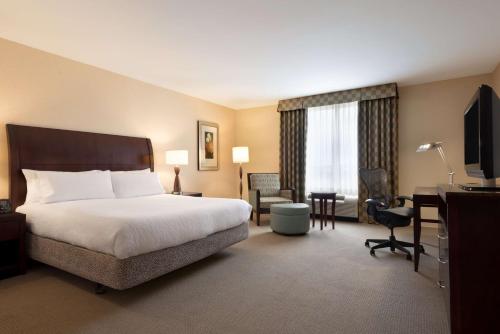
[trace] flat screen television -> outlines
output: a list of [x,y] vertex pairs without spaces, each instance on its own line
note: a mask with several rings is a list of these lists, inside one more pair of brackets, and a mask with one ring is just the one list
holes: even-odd
[[462,189],[475,190],[471,188],[481,189],[496,188],[496,184],[495,179],[500,177],[500,101],[494,90],[489,85],[481,85],[466,108],[464,115],[464,147],[465,167],[467,175],[481,179],[481,184],[475,185],[472,184],[462,185]]

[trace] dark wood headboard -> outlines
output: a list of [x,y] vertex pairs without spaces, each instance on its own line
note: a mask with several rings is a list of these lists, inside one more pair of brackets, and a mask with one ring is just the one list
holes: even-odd
[[9,150],[9,190],[11,205],[15,208],[24,203],[26,196],[26,181],[21,169],[65,171],[81,171],[97,169],[102,170],[135,170],[149,168],[153,171],[154,166],[152,145],[150,139],[114,135],[55,129],[6,124]]

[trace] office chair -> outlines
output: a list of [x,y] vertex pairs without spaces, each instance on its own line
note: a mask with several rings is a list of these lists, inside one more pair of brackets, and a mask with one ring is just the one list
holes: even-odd
[[[397,249],[405,253],[408,260],[412,259],[411,252],[404,247],[414,247],[413,243],[396,240],[393,230],[396,227],[404,227],[410,225],[413,214],[413,209],[404,206],[406,200],[413,200],[408,196],[396,196],[395,199],[399,202],[397,207],[390,208],[392,198],[387,193],[387,174],[385,170],[381,168],[371,169],[361,168],[359,171],[361,179],[368,191],[367,210],[368,215],[376,221],[390,229],[391,233],[389,239],[366,239],[365,246],[370,247],[370,243],[375,243],[376,245],[370,248],[370,254],[375,256],[375,249],[388,248],[393,252]],[[424,249],[421,245],[421,252],[424,253]]]

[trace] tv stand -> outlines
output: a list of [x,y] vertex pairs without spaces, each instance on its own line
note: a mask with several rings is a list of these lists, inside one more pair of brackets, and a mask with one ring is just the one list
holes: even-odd
[[500,253],[498,249],[498,237],[500,233],[500,192],[468,192],[453,186],[443,185],[438,187],[438,211],[440,220],[438,238],[439,251],[438,255],[439,277],[438,285],[442,288],[451,327],[451,334],[490,333],[500,333],[500,319],[499,315],[500,295],[500,286],[497,281],[500,276]]
[[459,187],[464,190],[469,191],[491,191],[500,192],[500,185],[498,186],[497,186],[495,178],[489,179],[485,179],[481,178],[481,183],[473,183],[459,184]]
[[478,183],[468,183],[464,184],[459,184],[458,187],[463,190],[468,191],[476,191],[495,192],[500,192],[500,186],[497,186],[496,183],[492,185],[486,185]]

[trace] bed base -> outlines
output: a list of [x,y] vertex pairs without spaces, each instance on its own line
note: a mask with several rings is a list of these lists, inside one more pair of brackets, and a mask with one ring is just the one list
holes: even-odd
[[230,229],[215,233],[205,238],[193,241],[180,245],[124,259],[119,259],[111,255],[89,250],[78,246],[28,233],[27,235],[28,253],[31,258],[35,260],[68,272],[97,283],[95,293],[104,293],[107,287],[119,290],[124,290],[138,285],[195,262],[214,254],[227,247],[248,238],[248,223],[246,222],[240,225]]

